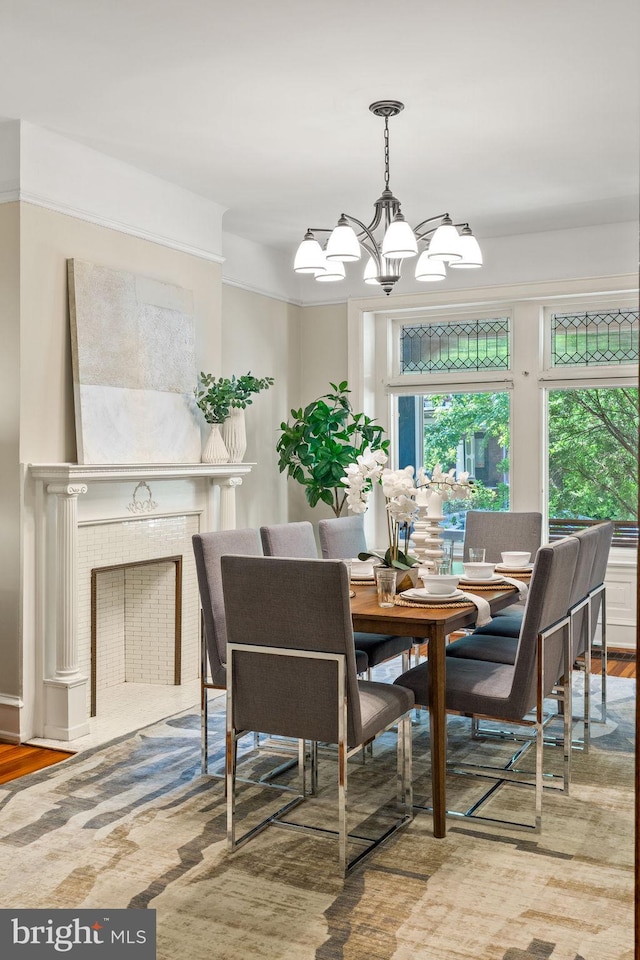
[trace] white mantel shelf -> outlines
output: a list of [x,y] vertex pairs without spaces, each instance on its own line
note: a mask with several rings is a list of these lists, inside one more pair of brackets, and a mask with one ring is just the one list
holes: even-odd
[[195,478],[222,479],[247,475],[255,464],[249,463],[240,463],[210,464],[206,463],[134,464],[88,464],[56,463],[44,464],[29,464],[30,473],[34,478],[45,482],[86,483],[93,481],[119,481],[155,479],[160,480],[186,479]]

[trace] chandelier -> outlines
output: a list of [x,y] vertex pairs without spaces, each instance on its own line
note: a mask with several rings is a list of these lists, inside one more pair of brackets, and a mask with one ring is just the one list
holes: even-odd
[[[403,260],[418,256],[414,277],[420,281],[439,281],[446,277],[446,264],[458,269],[478,268],[482,266],[482,253],[468,223],[454,223],[448,213],[427,218],[412,229],[403,216],[400,203],[391,191],[389,184],[389,135],[388,120],[404,110],[404,104],[393,99],[373,102],[369,108],[374,115],[384,119],[384,153],[385,183],[383,192],[374,205],[374,217],[368,225],[348,214],[342,213],[334,228],[309,227],[296,253],[293,271],[302,274],[313,274],[318,282],[338,281],[345,277],[345,263],[360,260],[363,249],[368,256],[363,282],[382,287],[387,296],[400,278]],[[381,242],[374,234],[381,227]],[[319,241],[316,234],[329,236]]]

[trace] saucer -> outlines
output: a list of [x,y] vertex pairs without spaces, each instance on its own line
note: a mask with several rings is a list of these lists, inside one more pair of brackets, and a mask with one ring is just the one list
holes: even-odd
[[504,573],[511,572],[530,572],[533,568],[533,563],[525,564],[523,565],[511,566],[501,563],[496,566],[496,570],[500,570]]
[[474,584],[472,585],[494,584],[498,582],[503,582],[503,575],[494,573],[491,577],[485,578],[473,578],[462,576],[460,578],[460,582],[469,585]]

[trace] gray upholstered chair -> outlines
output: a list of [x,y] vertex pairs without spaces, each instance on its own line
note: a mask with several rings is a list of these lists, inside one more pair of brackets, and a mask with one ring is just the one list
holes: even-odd
[[208,774],[208,689],[226,689],[227,673],[227,655],[226,650],[227,636],[222,589],[220,562],[222,555],[229,554],[248,556],[261,556],[263,552],[260,535],[257,529],[242,529],[210,532],[194,535],[192,539],[202,611],[201,650],[201,768],[203,774]]
[[368,551],[364,530],[364,515],[358,514],[349,516],[330,519],[321,519],[318,524],[318,532],[322,557],[326,559],[349,559],[358,557],[359,553]]
[[[569,662],[569,618],[567,613],[578,553],[578,544],[574,537],[540,548],[536,557],[522,630],[519,637],[514,664],[448,656],[446,674],[446,708],[470,716],[479,715],[501,721],[535,726],[536,750],[535,797],[535,831],[540,829],[543,779],[543,699],[552,693],[557,680]],[[417,704],[426,706],[428,699],[429,667],[426,661],[400,676],[395,683],[413,690]],[[564,765],[563,787],[568,790],[570,768],[570,704],[568,704],[563,751]],[[498,781],[523,780],[520,773],[510,769],[490,771],[482,767],[483,776],[493,775]],[[487,820],[475,813],[480,804],[476,803],[465,815]],[[456,771],[465,772],[465,765],[457,764]],[[533,709],[536,715],[533,721],[528,716]],[[520,823],[516,826],[532,826]]]
[[[463,561],[469,560],[469,549],[473,547],[484,547],[486,551],[486,562],[500,563],[502,551],[521,550],[529,552],[533,560],[541,543],[542,531],[542,515],[538,512],[504,512],[471,510],[466,513],[463,553]],[[522,618],[524,603],[520,601],[499,612],[496,616]]]
[[502,512],[469,510],[466,515],[463,555],[464,562],[468,560],[470,547],[484,547],[486,551],[486,562],[501,563],[501,552],[512,550],[528,551],[533,559],[541,544],[542,530],[542,514],[537,512]]
[[[356,674],[348,576],[345,565],[338,561],[304,560],[281,558],[239,558],[230,556],[222,558],[222,576],[228,634],[227,739],[227,836],[229,850],[234,850],[270,824],[282,823],[285,813],[304,799],[304,793],[236,839],[236,745],[239,731],[268,731],[314,744],[319,741],[338,744],[339,860],[344,873],[412,817],[410,712],[414,702],[411,691],[389,684],[358,681]],[[398,788],[402,814],[389,829],[349,861],[347,854],[347,761],[363,744],[398,723]]]
[[[317,558],[317,551],[313,529],[311,523],[304,521],[264,526],[260,529],[265,556],[310,559]],[[354,636],[356,650],[357,672],[361,674],[367,673],[370,680],[370,668],[399,655],[404,654],[403,669],[407,669],[409,665],[408,657],[413,644],[411,638],[391,636],[370,633],[356,632]],[[356,544],[361,542],[357,532],[357,526],[350,523],[353,518],[361,522],[361,517],[349,518],[319,522],[323,524],[347,523],[349,531],[348,537],[341,540],[343,548],[347,543]],[[345,559],[357,556],[357,553],[344,553],[340,551],[332,559]],[[320,534],[322,545],[324,536],[326,544],[326,526],[325,532]]]
[[315,559],[318,555],[316,543],[312,524],[307,521],[294,522],[261,526],[260,531],[264,556],[270,556],[285,557],[303,559]]
[[[577,539],[593,538],[596,542],[592,568],[589,583],[589,603],[581,621],[575,625],[574,632],[576,639],[576,656],[584,655],[585,683],[585,723],[590,723],[590,685],[588,679],[591,675],[591,650],[597,629],[598,619],[601,615],[601,722],[606,722],[607,702],[607,635],[606,612],[606,589],[604,583],[614,528],[612,521],[605,521],[576,534]],[[588,746],[588,732],[585,728],[585,745]]]
[[[307,521],[301,521],[279,524],[265,525],[260,528],[260,534],[262,542],[264,555],[273,557],[305,559],[317,559],[317,548],[312,524]],[[365,674],[369,669],[369,659],[366,650],[356,650],[356,668],[358,674]]]
[[[579,657],[584,656],[585,683],[584,688],[584,741],[572,741],[575,747],[583,744],[587,750],[589,743],[590,707],[590,684],[587,678],[591,677],[591,646],[595,635],[599,610],[597,605],[604,596],[604,579],[614,525],[608,521],[585,529],[573,535],[580,547],[569,602],[571,645],[571,662],[574,666]],[[522,617],[514,616],[494,617],[490,623],[475,630],[471,635],[456,642],[447,648],[448,656],[490,660],[506,663],[514,663],[518,639],[522,626]],[[602,719],[606,721],[606,609],[603,613],[602,636]]]

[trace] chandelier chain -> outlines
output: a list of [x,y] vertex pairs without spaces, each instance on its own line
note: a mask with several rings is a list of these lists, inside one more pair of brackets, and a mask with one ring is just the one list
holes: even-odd
[[384,153],[385,175],[385,189],[389,191],[389,181],[390,177],[389,172],[389,164],[390,160],[389,147],[389,138],[388,117],[385,117],[384,144]]

